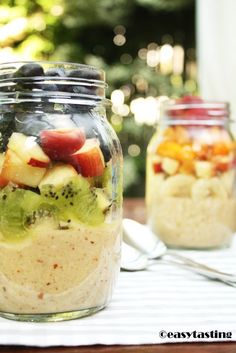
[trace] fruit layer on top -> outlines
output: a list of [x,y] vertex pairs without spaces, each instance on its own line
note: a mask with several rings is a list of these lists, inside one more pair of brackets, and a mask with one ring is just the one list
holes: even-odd
[[42,131],[38,139],[33,136],[27,136],[21,133],[15,132],[10,136],[7,146],[6,152],[0,154],[0,204],[1,210],[0,235],[9,240],[15,240],[25,238],[36,223],[42,218],[48,217],[60,227],[62,223],[67,228],[75,223],[82,223],[92,226],[96,226],[103,223],[106,215],[111,206],[112,198],[112,168],[111,161],[105,162],[99,141],[95,138],[87,138],[82,127],[71,130],[54,130]]
[[[207,126],[204,122],[204,117],[207,117],[207,110],[202,111],[200,108],[193,108],[189,109],[184,109],[184,117],[189,119],[188,124],[178,124],[172,125],[159,132],[156,144],[154,143],[151,151],[152,159],[152,167],[154,174],[163,172],[167,175],[174,175],[178,173],[190,174],[200,178],[210,178],[234,168],[236,164],[235,144],[224,126],[219,124],[218,126]],[[203,101],[199,98],[185,97],[182,103],[199,103]],[[170,113],[175,117],[181,116],[183,119],[183,112],[180,110],[174,110]],[[202,124],[194,124],[190,118],[198,119],[203,119]]]
[[11,182],[21,186],[38,187],[47,173],[55,163],[59,162],[67,164],[76,172],[85,177],[99,177],[104,173],[105,165],[103,154],[100,147],[98,139],[94,138],[86,138],[83,128],[78,128],[71,130],[49,130],[41,131],[39,138],[39,144],[34,136],[27,136],[21,133],[16,132],[11,135],[8,142],[7,149],[5,154],[1,154],[0,159],[1,172],[0,177],[0,186],[2,187]]

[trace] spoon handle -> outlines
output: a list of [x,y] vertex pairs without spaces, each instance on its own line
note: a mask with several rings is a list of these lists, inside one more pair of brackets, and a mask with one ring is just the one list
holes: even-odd
[[223,272],[203,264],[195,261],[184,256],[174,253],[167,252],[167,253],[162,256],[163,259],[173,263],[188,267],[188,268],[193,270],[193,271],[198,273],[209,278],[221,280],[221,281],[226,282],[236,283],[236,276],[228,273]]

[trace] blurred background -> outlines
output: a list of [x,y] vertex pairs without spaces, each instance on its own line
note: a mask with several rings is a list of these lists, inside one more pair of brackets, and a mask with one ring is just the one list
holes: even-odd
[[112,110],[109,119],[120,139],[123,148],[124,158],[124,196],[143,196],[145,183],[145,158],[147,144],[154,131],[158,116],[160,102],[168,97],[179,97],[185,94],[197,94],[197,78],[195,32],[195,0],[72,0],[0,0],[0,62],[20,60],[46,60],[78,62],[96,66],[105,70],[109,87],[106,95],[112,100]]

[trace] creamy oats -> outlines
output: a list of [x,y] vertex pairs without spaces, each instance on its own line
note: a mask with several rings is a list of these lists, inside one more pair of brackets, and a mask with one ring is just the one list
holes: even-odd
[[80,226],[76,229],[61,230],[49,228],[46,223],[37,228],[34,237],[23,245],[10,245],[0,244],[0,311],[12,313],[49,313],[63,312],[96,307],[105,305],[110,298],[113,285],[119,270],[120,248],[120,231],[118,223],[103,225],[97,228]]
[[215,247],[228,246],[232,240],[233,232],[236,227],[236,202],[235,198],[231,198],[224,200],[209,198],[204,200],[198,201],[182,197],[167,197],[156,199],[155,205],[150,208],[149,219],[149,225],[154,232],[169,246],[175,247],[196,248],[210,248]]

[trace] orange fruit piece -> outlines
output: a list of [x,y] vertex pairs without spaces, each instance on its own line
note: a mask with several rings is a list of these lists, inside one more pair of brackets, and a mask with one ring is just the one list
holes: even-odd
[[181,154],[181,147],[178,143],[170,141],[165,141],[161,143],[160,144],[157,148],[157,152],[160,156],[164,157],[168,157],[173,159],[180,160]]
[[182,162],[180,168],[180,172],[187,174],[194,174],[194,165],[193,161],[189,160],[186,160]]
[[213,144],[213,155],[225,155],[229,154],[230,151],[229,146],[224,143],[220,142]]
[[191,146],[189,145],[184,145],[186,146],[182,146],[181,150],[181,154],[180,156],[182,161],[193,161],[195,158],[195,153],[193,151]]
[[175,139],[175,131],[173,127],[169,127],[165,129],[162,133],[165,140],[174,141]]
[[202,145],[204,144],[196,146],[194,150],[197,157],[197,159],[202,160],[207,160],[211,159],[212,150],[212,146],[210,145]]
[[185,144],[190,142],[190,137],[188,131],[185,127],[181,126],[176,126],[174,132],[175,130],[175,141],[179,143],[180,144]]

